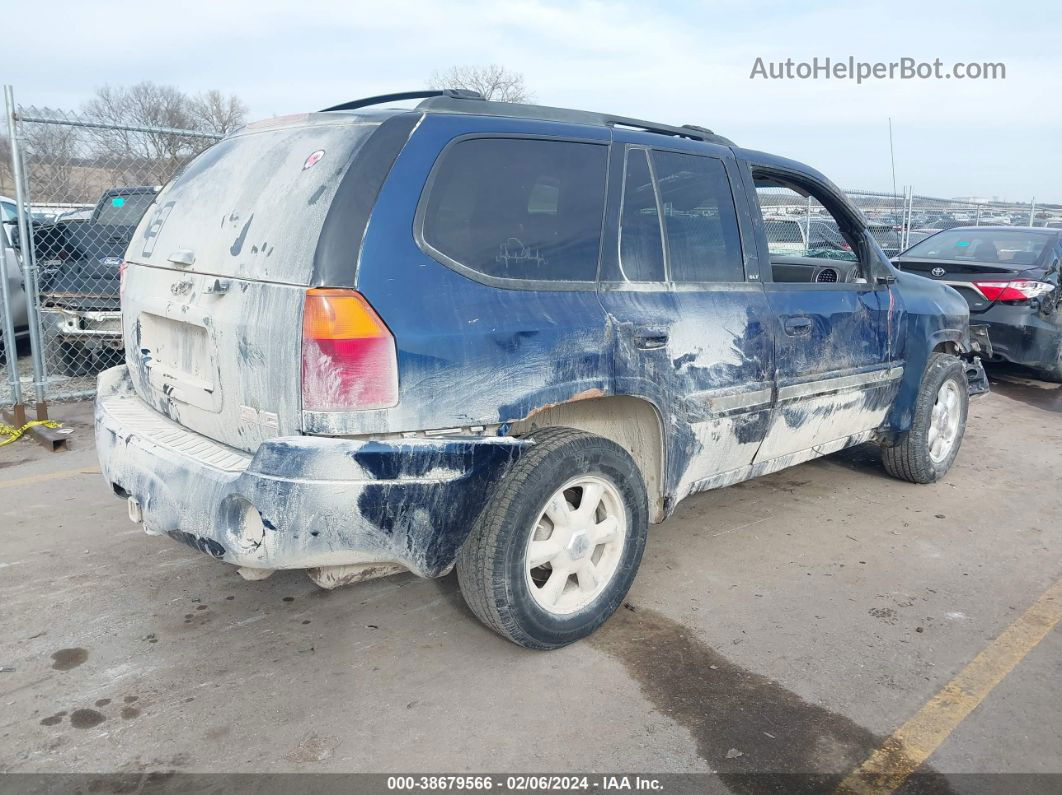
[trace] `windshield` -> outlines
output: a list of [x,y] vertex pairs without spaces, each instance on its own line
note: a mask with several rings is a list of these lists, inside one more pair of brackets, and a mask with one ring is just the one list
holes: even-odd
[[1021,231],[999,230],[957,229],[941,232],[911,247],[903,256],[916,258],[1032,266],[1038,262],[1050,239],[1047,235]]
[[146,210],[155,199],[155,192],[149,193],[137,193],[112,195],[105,197],[102,206],[99,208],[96,223],[100,225],[111,226],[136,226]]

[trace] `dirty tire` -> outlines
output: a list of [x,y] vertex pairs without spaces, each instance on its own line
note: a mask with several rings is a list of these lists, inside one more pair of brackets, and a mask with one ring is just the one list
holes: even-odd
[[[927,484],[939,480],[948,472],[958,453],[964,433],[969,401],[968,386],[962,361],[953,355],[942,353],[933,353],[924,373],[915,405],[912,427],[894,446],[882,447],[882,460],[887,471],[894,477],[914,483]],[[936,462],[930,454],[929,435],[933,410],[939,393],[945,382],[952,380],[958,389],[959,409],[957,435],[947,455]]]
[[[619,607],[633,581],[644,550],[648,524],[647,493],[638,467],[625,450],[607,439],[569,428],[551,427],[528,434],[535,444],[519,458],[502,482],[498,484],[459,553],[456,566],[462,595],[473,613],[490,628],[511,641],[526,648],[542,650],[562,647],[593,633]],[[620,497],[626,517],[626,529],[616,569],[600,594],[584,607],[566,615],[551,612],[542,607],[531,593],[526,570],[528,544],[534,530],[533,525],[553,495],[571,479],[585,475],[609,481]]]

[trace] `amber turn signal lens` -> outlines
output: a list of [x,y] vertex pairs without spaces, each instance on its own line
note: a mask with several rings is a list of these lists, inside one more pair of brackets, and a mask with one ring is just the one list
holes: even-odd
[[323,340],[365,339],[391,336],[387,327],[363,297],[355,291],[339,289],[312,289],[307,292],[305,301],[303,335],[304,339]]

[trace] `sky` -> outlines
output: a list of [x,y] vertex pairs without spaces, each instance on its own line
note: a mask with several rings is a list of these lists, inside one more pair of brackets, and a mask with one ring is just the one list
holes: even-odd
[[[44,6],[6,1],[0,81],[13,85],[18,104],[74,109],[99,87],[151,80],[194,93],[210,89],[237,94],[250,106],[252,119],[316,109],[358,97],[423,88],[434,71],[457,65],[499,64],[522,74],[537,103],[709,127],[739,144],[807,162],[847,189],[888,190],[893,186],[888,125],[892,118],[897,185],[931,196],[973,196],[1012,201],[1062,202],[1062,7],[1057,0],[934,3],[903,0],[862,3],[803,0],[799,2],[636,2],[625,0],[514,0],[346,2],[335,0],[227,0],[156,3],[52,0]],[[769,80],[749,77],[758,57],[765,63],[815,58],[874,62],[942,60],[946,71],[956,62],[1005,63],[1006,79],[986,80]]]

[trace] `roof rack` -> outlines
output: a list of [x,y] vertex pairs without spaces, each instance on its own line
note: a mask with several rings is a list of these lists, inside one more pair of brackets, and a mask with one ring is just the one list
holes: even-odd
[[351,110],[396,101],[444,96],[456,99],[473,100],[484,100],[483,96],[477,92],[463,89],[431,89],[415,91],[394,93],[354,100],[322,109],[320,112]]
[[446,92],[425,99],[417,105],[418,109],[445,112],[464,112],[499,116],[536,119],[601,126],[626,128],[730,146],[732,142],[706,128],[689,125],[679,127],[628,117],[547,106],[491,101],[480,98],[474,108],[468,105],[465,97]]
[[[477,92],[461,89],[433,89],[381,95],[347,102],[326,108],[322,112],[352,110],[402,100],[421,99],[417,109],[439,112],[465,113],[544,120],[600,126],[626,128],[730,146],[732,142],[708,129],[695,125],[672,126],[630,117],[537,105],[490,101]],[[468,101],[476,102],[474,106],[469,106]]]

